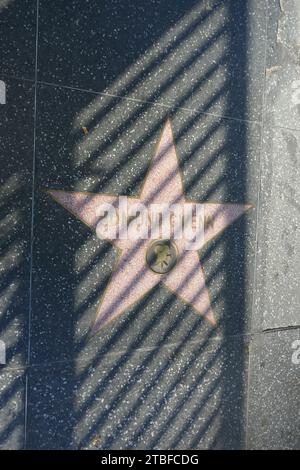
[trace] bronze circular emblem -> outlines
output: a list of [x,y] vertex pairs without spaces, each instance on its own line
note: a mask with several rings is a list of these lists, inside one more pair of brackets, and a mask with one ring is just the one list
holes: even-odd
[[156,273],[163,274],[168,272],[175,266],[177,262],[178,256],[177,248],[174,242],[170,240],[156,240],[151,243],[147,249],[146,258],[147,263],[150,269]]

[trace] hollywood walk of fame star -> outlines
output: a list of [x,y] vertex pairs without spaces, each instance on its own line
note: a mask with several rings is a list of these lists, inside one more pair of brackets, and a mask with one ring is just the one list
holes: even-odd
[[[153,240],[142,240],[118,239],[110,240],[114,246],[119,249],[119,256],[113,273],[103,295],[93,324],[91,328],[91,334],[95,334],[103,327],[130,308],[160,282],[185,302],[191,305],[196,312],[204,317],[213,325],[217,325],[212,308],[208,290],[205,284],[205,279],[197,251],[185,250],[186,239],[176,239],[176,248],[178,255],[177,263],[169,272],[157,273],[146,264],[147,250]],[[139,197],[128,197],[128,205],[140,202],[147,206],[150,204],[175,203],[183,206],[189,203],[184,196],[182,180],[175,148],[170,119],[164,127],[153,159],[151,163]],[[95,230],[99,221],[98,209],[101,204],[106,203],[116,206],[118,196],[57,190],[46,191],[58,202],[91,228]],[[215,237],[245,212],[253,206],[249,204],[227,204],[203,203],[205,220],[210,222],[204,226],[204,232],[203,245]]]

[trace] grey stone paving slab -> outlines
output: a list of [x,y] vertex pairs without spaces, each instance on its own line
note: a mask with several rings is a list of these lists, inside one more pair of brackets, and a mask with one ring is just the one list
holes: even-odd
[[0,369],[0,449],[15,450],[24,448],[24,422],[25,392],[25,377],[23,371],[10,370]]
[[26,360],[27,354],[29,303],[30,249],[31,231],[31,209],[33,146],[33,123],[34,91],[32,85],[11,79],[6,81],[6,104],[0,105],[0,126],[1,130],[0,153],[1,166],[0,185],[0,314],[0,339],[6,343],[6,356],[7,364],[23,364]]
[[0,66],[1,74],[5,74],[28,79],[34,79],[35,73],[36,39],[36,10],[37,0],[2,0],[0,4]]
[[253,319],[253,328],[258,329],[266,329],[299,325],[300,321],[299,301],[300,251],[300,225],[299,221],[300,201],[299,181],[300,175],[300,132],[287,129],[277,128],[268,123],[264,132],[263,146],[261,196],[261,208],[258,226],[257,277],[257,290],[255,296],[255,302],[256,312]]
[[242,337],[226,341],[210,340],[206,337],[199,341],[182,342],[169,346],[162,346],[148,351],[117,355],[104,355],[99,351],[97,363],[73,364],[68,367],[32,369],[29,381],[28,424],[28,447],[48,449],[54,448],[89,449],[162,449],[239,448],[244,445],[245,403],[244,399],[247,371],[247,347]]
[[268,333],[255,337],[250,348],[250,372],[248,406],[249,411],[248,428],[248,447],[256,449],[300,449],[300,396],[299,392],[300,380],[300,340],[299,329],[285,331]]
[[[54,201],[42,189],[61,189],[133,195],[138,193],[167,116],[171,117],[183,174],[186,196],[199,201],[256,203],[256,173],[260,131],[257,125],[243,123],[192,113],[70,90],[41,86],[38,91],[36,194],[32,332],[32,362],[45,364],[57,361],[94,359],[100,349],[107,353],[146,348],[179,341],[193,336],[198,339],[207,334],[221,337],[247,332],[251,306],[253,263],[254,213],[245,216],[225,231],[223,235],[205,248],[201,255],[215,313],[220,325],[214,330],[192,310],[161,287],[157,287],[136,306],[108,326],[93,340],[86,342],[85,338],[110,275],[116,254],[107,244],[101,241],[83,224]],[[82,127],[87,127],[88,135],[84,134]]]
[[258,0],[247,2],[243,0],[208,0],[201,2],[194,0],[178,0],[175,5],[173,0],[155,0],[140,2],[112,0],[99,2],[95,0],[73,0],[67,3],[62,0],[41,0],[39,20],[39,53],[38,76],[39,80],[135,98],[191,108],[222,115],[259,120],[261,116],[266,32],[266,0]]
[[266,80],[266,110],[267,114],[272,120],[275,125],[296,129],[300,129],[300,39],[299,35],[300,23],[300,4],[298,0],[270,0],[268,4],[268,38]]

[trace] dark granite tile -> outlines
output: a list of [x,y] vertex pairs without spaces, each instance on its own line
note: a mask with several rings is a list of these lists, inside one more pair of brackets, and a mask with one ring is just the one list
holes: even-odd
[[0,449],[15,450],[22,449],[24,446],[24,422],[25,382],[25,377],[23,371],[9,370],[0,369]]
[[257,283],[255,298],[255,314],[253,320],[254,329],[264,329],[300,325],[299,310],[300,239],[300,225],[299,221],[300,201],[299,181],[300,175],[300,132],[274,127],[269,123],[264,131],[262,168],[261,197],[261,207],[258,226]]
[[241,337],[227,341],[212,341],[203,337],[201,341],[181,343],[123,355],[104,355],[99,351],[98,364],[84,364],[53,368],[36,368],[31,371],[28,408],[28,447],[32,449],[96,449],[172,449],[239,448],[244,445],[244,402],[247,355],[247,348]]
[[10,75],[22,78],[34,79],[35,73],[36,39],[36,10],[37,0],[3,0],[0,4],[0,69],[2,74]]
[[[62,189],[132,195],[138,193],[167,115],[171,116],[187,196],[199,201],[255,203],[256,191],[257,144],[260,135],[258,126],[177,110],[173,110],[134,102],[52,87],[43,86],[38,89],[36,200],[32,330],[33,362],[44,363],[60,360],[93,360],[100,350],[107,353],[121,352],[177,342],[183,339],[240,334],[247,330],[250,313],[253,266],[253,257],[254,217],[252,213],[241,218],[203,251],[201,257],[214,309],[220,325],[215,331],[194,312],[162,287],[157,287],[136,306],[112,323],[90,342],[85,343],[85,336],[93,319],[104,288],[108,281],[116,254],[114,250],[96,237],[94,233],[40,189]],[[86,136],[82,130],[82,126],[89,130]]]
[[195,109],[240,118],[260,119],[264,76],[264,57],[266,33],[265,0],[247,1],[242,0],[209,0],[201,2],[197,0],[180,0],[175,3],[170,0],[155,0],[140,2],[112,0],[99,2],[95,0],[74,0],[67,2],[60,0],[41,0],[40,4],[38,76],[40,80],[123,96]]
[[300,375],[300,340],[299,329],[286,331],[272,332],[255,337],[250,348],[250,369],[248,406],[249,410],[248,429],[248,447],[255,449],[300,449],[300,397],[299,393]]
[[7,363],[25,363],[27,354],[27,338],[29,307],[29,283],[31,220],[32,166],[33,156],[33,111],[34,91],[31,84],[10,80],[6,82],[7,93],[5,105],[0,105],[1,138],[0,145],[1,172],[0,179],[0,193],[1,197],[0,206],[0,286],[0,339],[6,343],[7,353]]
[[300,52],[299,37],[300,5],[298,0],[281,1],[275,0],[268,1],[268,45],[266,79],[266,112],[273,125],[297,129],[300,130]]

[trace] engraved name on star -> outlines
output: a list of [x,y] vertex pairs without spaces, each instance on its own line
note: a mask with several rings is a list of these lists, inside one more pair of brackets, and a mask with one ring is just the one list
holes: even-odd
[[[159,274],[150,269],[146,262],[147,249],[153,241],[151,237],[147,239],[108,239],[119,251],[117,262],[107,286],[102,296],[91,330],[92,335],[96,334],[105,326],[128,310],[160,282],[212,324],[216,325],[215,317],[212,309],[208,290],[205,283],[205,278],[197,250],[185,250],[186,239],[182,238],[175,240],[178,255],[177,263],[170,272]],[[192,202],[186,200],[170,120],[166,121],[155,154],[152,160],[139,197],[127,197],[128,205],[142,203],[147,207],[151,204],[178,204],[183,206]],[[118,195],[96,194],[58,190],[46,191],[59,203],[93,230],[95,230],[99,222],[99,207],[104,204],[112,204],[117,209]],[[204,213],[204,220],[208,221],[204,227],[203,245],[217,236],[244,213],[254,206],[250,204],[209,203],[203,203]]]

